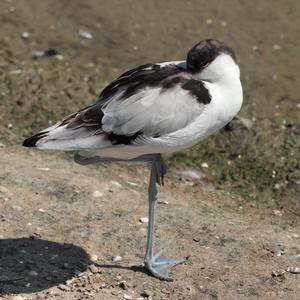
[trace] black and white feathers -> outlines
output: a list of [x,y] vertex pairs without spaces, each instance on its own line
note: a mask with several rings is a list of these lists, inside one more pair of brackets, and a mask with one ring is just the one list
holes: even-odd
[[[131,158],[150,153],[158,153],[174,151],[188,147],[212,133],[228,123],[239,110],[242,100],[239,72],[233,51],[224,44],[214,40],[205,40],[193,47],[188,53],[186,61],[142,65],[125,73],[104,88],[95,103],[67,117],[55,125],[48,128],[25,140],[23,145],[29,147],[37,147],[41,149],[74,150],[84,151],[85,155],[94,156],[125,158]],[[237,88],[237,100],[227,104],[226,94],[231,95],[232,91],[227,92],[223,85],[223,97],[225,114],[217,106],[222,93],[217,87],[217,83],[221,82],[220,89],[226,80],[233,82],[232,88]],[[229,68],[223,70],[219,68]]]

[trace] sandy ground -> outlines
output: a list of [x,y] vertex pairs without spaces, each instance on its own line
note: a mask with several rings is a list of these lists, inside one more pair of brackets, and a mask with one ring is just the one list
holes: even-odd
[[[293,222],[294,216],[281,211],[273,211],[242,204],[241,200],[232,197],[224,192],[217,192],[206,182],[179,181],[172,173],[168,176],[165,187],[161,191],[161,203],[158,208],[156,247],[163,247],[169,256],[178,257],[190,256],[188,262],[175,268],[172,273],[173,282],[165,282],[149,276],[142,267],[146,237],[146,224],[139,223],[139,218],[147,216],[147,201],[146,196],[148,169],[143,167],[131,167],[127,169],[117,166],[91,168],[79,166],[62,157],[53,154],[32,152],[21,149],[3,148],[0,152],[0,179],[1,228],[0,285],[1,293],[6,300],[12,294],[21,294],[27,299],[122,299],[127,295],[136,300],[140,297],[156,299],[299,299],[299,274],[284,273],[287,267],[299,265],[300,260],[299,237],[299,225]],[[112,263],[112,255],[124,258],[119,263]]]
[[[206,299],[210,300],[255,299],[300,299],[300,275],[286,272],[287,268],[300,266],[299,155],[299,133],[286,128],[287,123],[299,124],[299,34],[299,1],[184,1],[110,1],[2,0],[0,4],[0,255],[0,298],[17,300],[36,299]],[[206,37],[215,37],[225,41],[235,49],[241,66],[245,100],[242,115],[255,120],[253,130],[234,130],[232,134],[212,138],[201,148],[193,148],[191,163],[205,174],[203,181],[178,180],[176,171],[187,169],[188,156],[183,157],[185,162],[179,166],[173,161],[158,206],[156,249],[164,248],[167,255],[175,257],[191,256],[186,263],[173,269],[171,282],[160,281],[150,276],[142,267],[146,238],[146,225],[138,221],[147,215],[147,201],[146,194],[149,172],[146,167],[126,167],[117,165],[93,167],[82,167],[73,163],[70,155],[33,151],[20,147],[23,138],[91,102],[105,85],[117,75],[131,67],[148,62],[182,59],[190,46]],[[223,169],[232,175],[225,178],[239,189],[248,172],[251,173],[253,190],[247,195],[244,182],[242,197],[230,192],[221,176],[212,173]],[[35,60],[31,53],[55,48],[62,56]],[[79,37],[78,33],[80,29],[89,31],[94,37],[90,40]],[[203,159],[200,153],[211,159],[208,169],[199,167]],[[274,192],[272,188],[277,183],[286,190]],[[122,261],[112,262],[112,256],[122,256]],[[218,190],[213,178],[218,178]]]

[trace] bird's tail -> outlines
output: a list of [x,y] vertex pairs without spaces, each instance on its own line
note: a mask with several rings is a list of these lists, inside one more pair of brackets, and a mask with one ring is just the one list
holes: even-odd
[[98,105],[91,105],[82,109],[78,112],[70,115],[63,120],[23,141],[23,146],[28,147],[36,147],[40,149],[58,150],[62,150],[66,151],[71,150],[90,150],[102,148],[105,148],[109,142],[103,133],[102,124],[102,118],[104,115],[102,110],[102,106],[97,104]]
[[37,142],[41,139],[46,136],[48,132],[46,131],[44,132],[40,132],[24,140],[22,145],[26,147],[35,147],[37,146]]
[[24,140],[23,146],[28,147],[36,147],[43,150],[60,150],[67,151],[97,149],[101,148],[106,146],[107,142],[104,137],[98,129],[84,128],[84,127],[75,129],[69,128],[65,125],[59,123],[42,131]]

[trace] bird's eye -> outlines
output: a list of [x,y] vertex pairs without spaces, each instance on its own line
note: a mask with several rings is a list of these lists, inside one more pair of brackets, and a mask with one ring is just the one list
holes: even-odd
[[204,61],[200,63],[200,67],[203,68],[207,66],[208,64],[208,62],[206,61]]

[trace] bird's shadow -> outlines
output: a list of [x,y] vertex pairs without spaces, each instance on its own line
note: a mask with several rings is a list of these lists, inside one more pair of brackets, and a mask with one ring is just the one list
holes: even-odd
[[79,272],[85,271],[91,263],[89,255],[81,248],[72,244],[63,244],[47,240],[32,238],[20,238],[16,239],[4,239],[0,240],[0,295],[15,293],[30,293],[40,291],[62,283],[71,278]]
[[[26,293],[32,293],[44,290],[62,283],[85,271],[92,263],[90,257],[86,251],[80,247],[72,244],[64,244],[32,237],[33,238],[4,239],[0,240],[0,296],[11,294]],[[96,266],[103,269],[120,269],[149,274],[143,266],[125,266],[109,264],[101,264],[95,263]]]

